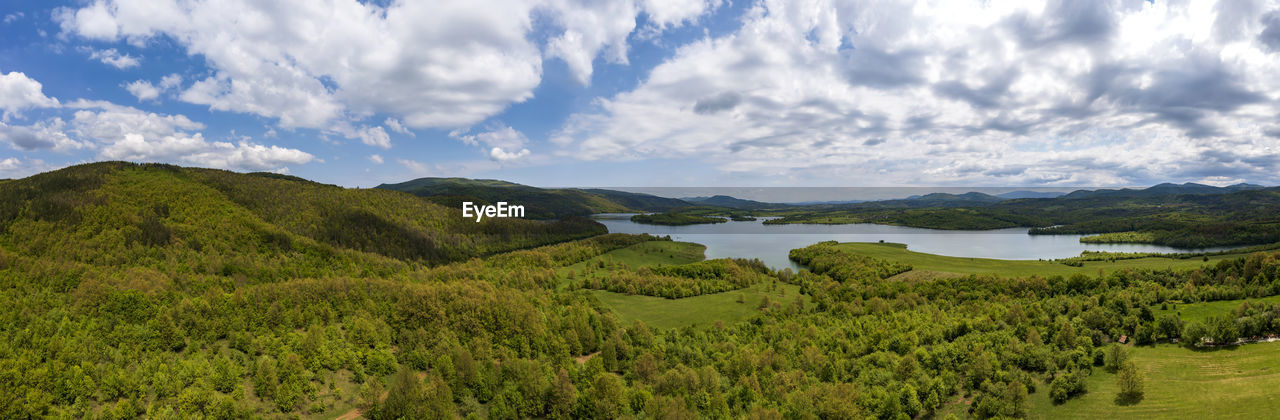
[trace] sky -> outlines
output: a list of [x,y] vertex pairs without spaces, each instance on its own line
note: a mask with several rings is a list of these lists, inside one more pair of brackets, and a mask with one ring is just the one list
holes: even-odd
[[0,3],[0,178],[16,178],[85,162],[120,160],[291,174],[322,182],[360,188],[434,175],[501,179],[538,186],[659,187],[1142,186],[1165,182],[1280,185],[1280,1],[1024,1],[467,0],[397,1],[311,0],[91,0],[70,2],[13,0]]

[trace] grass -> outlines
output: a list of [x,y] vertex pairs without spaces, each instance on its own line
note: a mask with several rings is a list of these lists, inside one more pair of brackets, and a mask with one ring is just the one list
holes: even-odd
[[919,275],[918,271],[948,274],[994,274],[1004,276],[1059,275],[1068,276],[1074,274],[1096,275],[1100,272],[1105,273],[1127,269],[1136,269],[1191,268],[1213,263],[1219,260],[1239,257],[1239,254],[1210,255],[1208,263],[1199,258],[1180,259],[1159,257],[1128,259],[1112,261],[1087,261],[1079,268],[1052,261],[1026,260],[1007,260],[945,256],[909,251],[904,244],[888,243],[841,243],[841,248],[867,256],[904,262],[913,265],[913,271],[901,275],[904,276]]
[[1152,305],[1151,310],[1156,317],[1167,314],[1175,314],[1185,321],[1203,321],[1210,317],[1230,314],[1245,301],[1272,304],[1280,303],[1280,295],[1270,297],[1208,302],[1184,304],[1168,305],[1168,309],[1160,309],[1160,305]]
[[1198,351],[1172,345],[1130,348],[1133,359],[1145,376],[1145,398],[1136,404],[1125,406],[1115,403],[1117,390],[1116,376],[1097,368],[1087,381],[1088,393],[1060,405],[1053,405],[1048,397],[1047,386],[1041,386],[1031,397],[1030,418],[1275,418],[1280,411],[1280,373],[1280,342],[1242,345],[1215,350]]
[[[762,300],[767,296],[774,302],[790,304],[800,295],[799,286],[778,282],[776,291],[771,289],[774,282],[766,282],[738,290],[678,299],[674,299],[637,295],[629,295],[605,291],[592,291],[602,303],[613,310],[623,325],[629,325],[636,320],[640,320],[650,327],[657,328],[680,328],[688,326],[709,326],[718,321],[728,324],[744,321],[756,313]],[[745,298],[743,303],[738,302],[739,297]],[[805,297],[806,304],[809,298]]]
[[[562,279],[566,279],[571,271],[576,276],[585,274],[587,266],[592,266],[602,263],[606,265],[618,264],[633,269],[645,266],[657,266],[686,264],[705,260],[705,246],[700,244],[684,242],[664,241],[650,241],[633,245],[625,248],[614,250],[575,264],[557,269],[557,275]],[[595,276],[604,275],[606,271],[598,271]],[[561,288],[567,283],[562,281]]]
[[[640,319],[652,328],[681,328],[687,326],[709,326],[720,320],[726,324],[740,322],[748,319],[757,312],[761,301],[767,296],[773,301],[789,304],[800,294],[798,286],[777,282],[775,291],[772,281],[737,290],[679,299],[624,294],[598,290],[591,291],[603,304],[612,309],[624,326]],[[651,266],[686,264],[704,260],[705,245],[695,243],[664,241],[651,241],[612,251],[562,269],[559,273],[563,279],[570,270],[581,274],[588,265],[601,263],[621,265],[632,268]],[[744,303],[737,302],[742,296]],[[596,275],[605,275],[603,270]]]

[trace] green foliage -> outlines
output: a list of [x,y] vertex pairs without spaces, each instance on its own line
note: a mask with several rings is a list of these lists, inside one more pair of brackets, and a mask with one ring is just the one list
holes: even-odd
[[802,223],[830,224],[873,223],[939,229],[981,230],[1018,227],[1029,227],[1031,234],[1103,234],[1082,239],[1087,242],[1141,242],[1188,248],[1280,243],[1280,224],[1273,218],[1280,206],[1280,189],[1270,188],[1214,194],[1151,195],[1147,194],[1075,194],[1053,199],[1033,199],[975,202],[937,203],[920,208],[890,203],[865,203],[839,206],[821,205],[788,209],[778,213],[784,217],[763,222],[767,224]]
[[1132,404],[1136,403],[1142,399],[1144,395],[1144,378],[1142,373],[1133,361],[1125,361],[1118,370],[1117,377],[1117,383],[1120,390],[1117,396],[1117,400],[1124,404]]
[[838,281],[845,282],[852,282],[884,279],[913,269],[910,265],[873,258],[841,249],[835,241],[829,241],[790,251],[790,259],[806,266],[814,273],[827,275]]
[[[1071,406],[1095,394],[1118,395],[1110,375],[1090,370],[1109,352],[1099,345],[1125,335],[1159,341],[1181,336],[1191,345],[1218,347],[1278,332],[1278,302],[1258,298],[1280,295],[1280,258],[1276,254],[1216,255],[1212,260],[1132,259],[1143,264],[1100,271],[1093,267],[931,259],[887,245],[817,244],[794,253],[810,270],[774,272],[751,260],[700,260],[701,251],[648,236],[606,235],[560,242],[588,230],[545,235],[546,222],[518,221],[486,227],[452,221],[452,211],[391,191],[355,191],[285,178],[159,166],[101,163],[0,184],[0,192],[19,201],[3,203],[4,229],[0,236],[0,308],[0,361],[0,379],[11,398],[0,398],[0,417],[219,418],[337,417],[352,409],[370,418],[479,417],[514,418],[652,417],[697,418],[920,418],[962,413],[977,417],[1029,417],[1028,400],[1053,398]],[[571,288],[615,273],[660,278],[652,292],[698,288],[701,295],[676,300]],[[1145,382],[1143,406],[1168,398],[1169,368]],[[330,237],[325,224],[354,213],[368,214],[367,225]],[[1165,302],[1174,311],[1233,301],[1189,322],[1151,307]],[[947,263],[954,275],[914,276]],[[417,237],[438,245],[426,254],[412,249]],[[1155,368],[1140,345],[1131,360]],[[1216,353],[1176,348],[1181,358]]]
[[630,218],[632,222],[645,224],[678,226],[682,225],[705,224],[726,223],[728,220],[722,217],[712,217],[695,215],[681,212],[665,212],[667,213],[647,214],[641,214],[635,215]]
[[527,219],[557,219],[569,216],[586,216],[596,213],[617,213],[639,211],[663,211],[689,204],[680,200],[650,195],[598,189],[543,189],[497,180],[476,180],[460,178],[421,178],[401,183],[380,185],[376,188],[408,192],[449,208],[460,209],[463,202],[470,201],[477,205],[493,204],[500,201],[525,206]]

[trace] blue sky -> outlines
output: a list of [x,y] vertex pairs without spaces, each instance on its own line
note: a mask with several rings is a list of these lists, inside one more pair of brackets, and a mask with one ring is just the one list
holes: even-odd
[[1180,182],[1276,184],[1280,130],[1280,6],[1275,1],[1211,2],[974,1],[942,4],[821,0],[803,2],[698,0],[589,2],[550,0],[434,1],[430,2],[93,0],[72,2],[10,1],[0,7],[0,177],[19,177],[83,162],[106,160],[157,161],[241,171],[280,171],[327,183],[363,187],[427,176],[497,178],[541,186],[1112,186]]

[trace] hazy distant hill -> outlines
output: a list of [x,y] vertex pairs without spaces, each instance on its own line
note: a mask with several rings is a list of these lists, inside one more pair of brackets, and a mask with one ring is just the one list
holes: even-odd
[[462,202],[470,201],[479,204],[488,204],[505,201],[511,204],[525,206],[526,217],[536,219],[556,219],[568,216],[585,216],[596,213],[607,213],[649,211],[665,211],[677,207],[691,205],[680,200],[643,194],[597,189],[544,189],[500,180],[455,178],[421,178],[401,183],[380,185],[376,188],[407,192],[448,207],[460,208]]
[[985,205],[1001,202],[1003,198],[977,192],[969,192],[961,194],[934,193],[912,196],[904,199],[876,201],[853,204],[849,207],[870,208],[915,208],[938,207],[959,207]]
[[751,200],[741,199],[725,195],[716,195],[708,197],[690,197],[682,198],[682,200],[699,205],[724,207],[736,209],[756,209],[785,207],[789,205],[774,203],[769,203]]
[[1200,195],[1222,194],[1239,191],[1262,189],[1266,187],[1258,185],[1241,183],[1224,187],[1218,187],[1194,183],[1175,184],[1169,183],[1164,183],[1143,189],[1118,189],[1080,190],[1072,192],[1062,197],[1070,199],[1105,196],[1110,197],[1150,197],[1187,194]]
[[994,195],[997,197],[1008,199],[1041,198],[1054,198],[1068,194],[1064,192],[1049,192],[1027,191],[1021,190],[1019,191],[1014,191]]

